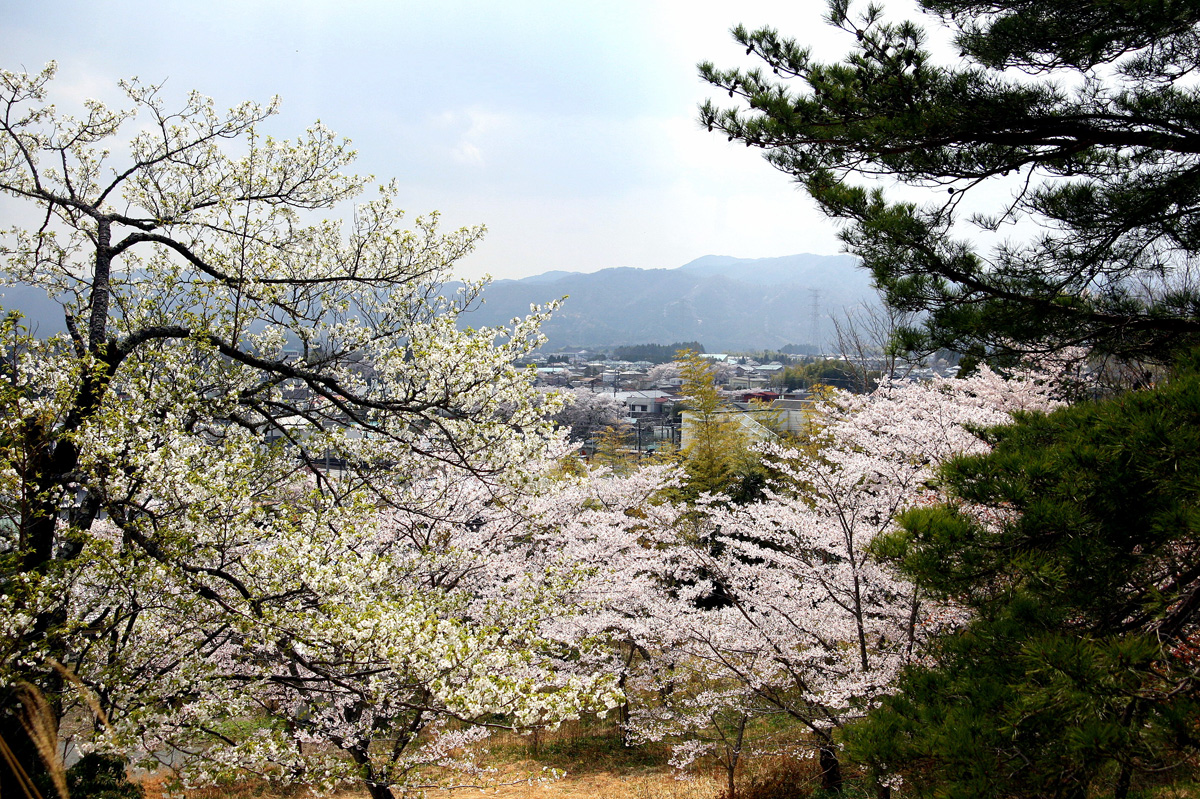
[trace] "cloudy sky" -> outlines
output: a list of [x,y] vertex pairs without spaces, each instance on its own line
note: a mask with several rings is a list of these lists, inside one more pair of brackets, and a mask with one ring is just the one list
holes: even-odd
[[355,142],[359,171],[397,180],[410,213],[440,210],[446,225],[486,224],[490,232],[478,250],[460,264],[463,276],[521,277],[549,270],[591,271],[612,266],[672,268],[705,254],[757,257],[840,251],[833,227],[787,177],[769,167],[758,154],[698,128],[695,106],[712,92],[696,76],[695,63],[708,58],[725,67],[748,63],[727,32],[734,24],[771,25],[835,58],[849,43],[823,24],[823,0],[744,0],[740,3],[672,0],[341,0],[206,0],[202,2],[123,0],[0,0],[0,40],[5,41],[2,68],[36,70],[53,58],[59,65],[55,99],[93,97],[116,101],[116,80],[135,75],[148,82],[166,81],[166,96],[180,100],[191,88],[213,97],[221,107],[281,95],[284,109],[269,129],[278,136],[294,136],[316,119]]

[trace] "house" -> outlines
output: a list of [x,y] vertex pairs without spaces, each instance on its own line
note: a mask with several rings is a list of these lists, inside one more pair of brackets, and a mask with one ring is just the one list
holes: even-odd
[[758,390],[760,391],[749,391],[740,395],[739,402],[744,403],[757,403],[765,405],[769,405],[781,397],[778,393],[770,391]]
[[612,394],[625,408],[628,416],[633,417],[656,415],[663,415],[668,413],[675,400],[671,395],[662,392],[637,390],[639,391],[617,391]]

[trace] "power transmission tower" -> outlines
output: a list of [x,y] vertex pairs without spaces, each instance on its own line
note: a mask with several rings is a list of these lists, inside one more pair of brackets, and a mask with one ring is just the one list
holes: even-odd
[[810,294],[811,304],[809,323],[809,339],[811,344],[815,349],[817,354],[823,354],[824,348],[823,343],[820,339],[820,298],[821,290],[818,288],[808,288]]

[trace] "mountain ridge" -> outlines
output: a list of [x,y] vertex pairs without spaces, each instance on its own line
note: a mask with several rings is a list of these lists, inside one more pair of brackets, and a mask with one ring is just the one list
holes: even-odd
[[[507,325],[512,318],[528,314],[530,306],[569,297],[543,328],[550,349],[565,347],[598,347],[696,340],[711,350],[749,350],[778,348],[788,344],[827,344],[833,337],[832,317],[839,316],[843,308],[879,302],[868,275],[852,256],[797,255],[750,259],[709,254],[676,268],[645,269],[621,266],[588,273],[555,270],[519,279],[496,280],[483,291],[483,303],[460,317],[461,325],[475,327]],[[60,307],[40,289],[25,285],[0,287],[0,308],[21,311],[37,336],[49,336],[65,331]],[[460,284],[450,283],[443,290],[451,295]]]
[[463,317],[464,323],[476,327],[505,324],[512,318],[527,313],[530,305],[568,298],[543,327],[549,350],[561,347],[605,347],[652,342],[699,340],[709,349],[751,350],[775,348],[790,344],[826,345],[833,335],[833,320],[844,308],[879,302],[868,275],[851,255],[796,255],[749,259],[717,255],[704,256],[676,268],[646,269],[616,266],[589,273],[553,271],[520,279],[496,280],[484,290],[483,304]]

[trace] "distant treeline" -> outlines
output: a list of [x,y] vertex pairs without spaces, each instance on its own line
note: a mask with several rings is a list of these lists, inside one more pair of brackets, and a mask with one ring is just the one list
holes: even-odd
[[816,385],[826,385],[857,393],[866,393],[874,390],[882,376],[881,372],[848,362],[826,359],[789,366],[772,379],[772,384],[789,390],[809,389]]
[[760,363],[767,363],[776,362],[784,364],[789,364],[801,361],[802,357],[790,352],[786,348],[782,350],[755,350],[730,354],[735,355],[748,357]]
[[705,353],[703,345],[696,341],[667,344],[646,344],[619,346],[614,348],[612,357],[616,360],[631,361],[645,361],[657,364],[670,362],[676,360],[678,350],[691,350],[698,353]]
[[787,344],[780,349],[782,353],[795,356],[798,355],[819,355],[823,350],[819,347],[812,344]]

